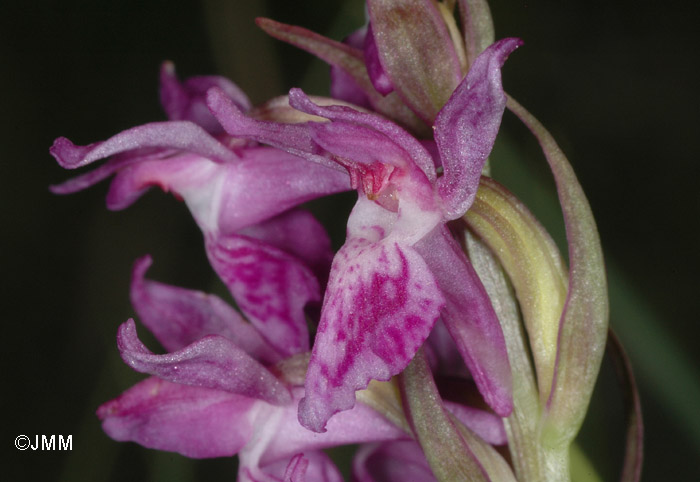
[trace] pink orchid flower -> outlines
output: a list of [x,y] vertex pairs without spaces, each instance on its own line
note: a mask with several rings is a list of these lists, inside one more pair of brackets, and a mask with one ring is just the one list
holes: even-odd
[[239,306],[249,320],[261,329],[264,337],[282,353],[289,355],[309,351],[309,337],[304,309],[309,302],[318,303],[332,257],[330,242],[323,227],[307,212],[295,208],[300,204],[323,195],[349,189],[347,175],[342,171],[307,162],[286,152],[228,136],[208,110],[204,95],[209,88],[216,87],[231,102],[246,112],[251,107],[248,99],[234,84],[222,77],[194,77],[180,84],[170,63],[165,63],[161,72],[161,99],[170,121],[146,124],[126,130],[104,141],[78,147],[65,138],[56,139],[50,151],[62,167],[73,170],[104,158],[110,159],[95,170],[51,188],[56,193],[72,193],[114,175],[107,197],[107,207],[114,210],[126,208],[152,186],[158,186],[184,200],[204,235],[207,254],[214,269],[225,283]]
[[291,125],[253,120],[243,115],[240,108],[219,89],[213,88],[208,95],[209,107],[229,134],[271,144],[326,166],[330,160],[346,168],[360,197],[348,220],[347,241],[334,258],[305,384],[306,392],[300,403],[299,421],[310,429],[321,433],[333,414],[352,408],[355,402],[355,391],[366,387],[371,379],[386,380],[404,370],[441,316],[487,403],[501,416],[507,416],[512,408],[510,369],[502,331],[487,294],[464,253],[450,233],[446,223],[463,215],[474,199],[483,166],[496,138],[506,100],[501,84],[500,69],[508,55],[522,43],[517,38],[496,42],[477,58],[434,122],[435,142],[433,153],[406,131],[387,119],[344,106],[319,106],[295,88],[288,95],[291,107],[331,121]]

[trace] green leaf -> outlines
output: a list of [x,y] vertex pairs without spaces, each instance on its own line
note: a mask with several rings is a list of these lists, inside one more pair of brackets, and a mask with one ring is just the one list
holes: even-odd
[[512,464],[518,479],[524,481],[546,480],[543,464],[543,457],[539,443],[539,433],[538,426],[541,410],[534,372],[530,359],[527,340],[521,321],[514,293],[499,262],[491,251],[469,231],[465,231],[466,245],[470,260],[486,290],[500,321],[506,343],[509,360],[512,372],[513,388],[513,413],[503,420],[507,435]]
[[609,331],[607,350],[615,365],[618,378],[623,391],[625,409],[627,414],[626,446],[623,469],[621,477],[621,482],[638,482],[641,477],[641,473],[643,457],[643,425],[640,399],[631,364],[620,341],[611,329]]
[[497,256],[513,284],[522,312],[536,368],[541,402],[546,403],[555,372],[559,323],[566,296],[566,274],[561,257],[554,243],[544,229],[522,203],[498,183],[483,176],[474,203],[464,218],[470,229],[482,239]]
[[595,222],[588,202],[570,164],[549,132],[526,110],[509,96],[507,106],[528,127],[540,144],[554,177],[560,204],[563,212],[569,250],[569,283],[565,308],[560,321],[557,355],[553,382],[546,408],[544,434],[553,447],[572,440],[580,427],[588,406],[603,355],[608,326],[608,308],[607,285],[601,247]]
[[368,0],[367,4],[371,21],[371,25],[382,66],[391,80],[394,87],[404,102],[426,122],[431,124],[462,78],[461,65],[447,26],[434,0]]
[[446,482],[466,480],[473,481],[490,481],[484,468],[461,435],[459,430],[448,414],[443,405],[422,348],[399,377],[399,381],[405,412],[417,439],[423,450],[433,473],[438,480]]
[[470,66],[476,57],[495,41],[494,27],[489,7],[487,2],[483,0],[460,0],[459,4],[466,46],[468,62]]

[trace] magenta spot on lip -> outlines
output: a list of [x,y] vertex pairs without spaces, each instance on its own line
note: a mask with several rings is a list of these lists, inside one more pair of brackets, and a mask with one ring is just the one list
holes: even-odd
[[214,268],[228,287],[239,307],[254,325],[265,328],[263,336],[283,354],[291,355],[308,349],[308,335],[303,307],[310,301],[318,301],[320,297],[317,283],[310,270],[288,255],[255,239],[244,236],[230,236],[218,242],[215,238],[208,241],[207,252]]
[[[442,295],[422,259],[412,248],[386,242],[374,243],[362,238],[349,239],[336,260],[351,258],[353,262],[335,262],[324,303],[322,318],[307,375],[306,394],[301,406],[300,419],[313,429],[320,430],[319,420],[327,420],[333,413],[350,408],[355,400],[354,391],[366,387],[371,379],[387,380],[405,367],[427,336],[441,309]],[[435,298],[425,303],[423,298]],[[422,290],[415,290],[417,284]]]

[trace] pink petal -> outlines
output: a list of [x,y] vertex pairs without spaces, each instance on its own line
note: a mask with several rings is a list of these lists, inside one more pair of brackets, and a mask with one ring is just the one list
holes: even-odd
[[280,353],[286,357],[309,350],[309,338],[304,309],[307,302],[320,301],[319,284],[309,268],[296,258],[275,247],[250,237],[232,234],[206,238],[206,249],[211,265],[227,286],[239,307],[267,341]]
[[284,459],[262,468],[266,475],[276,477],[284,482],[343,482],[343,478],[340,472],[328,455],[320,451],[311,451],[313,452],[300,453],[293,456],[286,465]]
[[[137,150],[136,155],[118,155],[110,159],[104,163],[90,171],[78,176],[72,178],[59,184],[50,186],[50,191],[55,194],[69,194],[77,192],[92,186],[109,177],[117,172],[127,165],[136,162],[140,162],[150,157],[139,155]],[[157,152],[152,158],[157,159],[161,157]]]
[[[261,405],[250,420],[256,430],[250,442],[239,454],[239,480],[263,480],[267,482],[270,475],[281,479],[286,469],[290,468],[294,471],[294,462],[300,462],[299,453],[310,462],[306,474],[308,481],[323,480],[334,480],[335,468],[323,458],[318,459],[315,454],[321,454],[320,449],[350,444],[410,438],[408,434],[366,405],[359,403],[351,410],[340,413],[328,422],[328,430],[324,433],[311,432],[299,424],[296,403],[282,406]],[[294,401],[299,400],[303,394],[303,389],[297,387],[294,391]],[[317,471],[320,475],[316,478]]]
[[498,415],[506,418],[512,410],[512,378],[503,334],[500,324],[484,288],[468,260],[445,226],[437,228],[416,245],[416,249],[422,256],[435,277],[446,302],[442,315],[443,320],[479,389],[485,400]]
[[97,413],[107,434],[117,441],[133,441],[150,448],[175,452],[194,458],[230,456],[238,452],[247,442],[252,432],[247,413],[254,407],[256,402],[252,399],[221,391],[172,383],[153,377],[141,382],[125,392],[119,397],[100,406]]
[[151,148],[183,150],[201,155],[218,162],[234,161],[238,158],[235,154],[197,125],[188,121],[172,121],[145,124],[123,131],[104,141],[95,143],[85,146],[76,146],[69,140],[63,137],[57,138],[49,151],[63,168],[73,169],[87,165],[97,160],[136,149]]
[[137,337],[134,320],[130,320],[120,326],[118,337],[118,346],[122,357],[127,364],[137,371],[150,374],[175,383],[221,390],[263,400],[275,404],[287,403],[291,400],[289,392],[285,386],[265,368],[226,338],[214,335],[207,336],[178,351],[163,355],[156,355],[149,351]]
[[349,179],[346,172],[326,167],[303,159],[280,150],[267,147],[247,148],[241,152],[242,160],[232,171],[223,191],[219,219],[219,228],[224,233],[230,233],[273,217],[301,204],[326,195],[350,190]]
[[[435,169],[433,159],[420,142],[414,137],[396,124],[376,114],[361,112],[350,107],[337,105],[323,106],[314,103],[302,90],[294,88],[290,90],[289,99],[292,106],[307,113],[319,116],[343,124],[356,124],[358,129],[373,130],[391,140],[397,147],[391,150],[401,149],[406,152],[414,164],[420,168],[430,181],[435,179]],[[391,156],[380,151],[375,153],[375,158],[388,164],[392,164]],[[314,140],[318,140],[318,132],[326,128],[332,128],[334,123],[329,124],[315,124],[314,129]]]
[[283,478],[284,482],[302,482],[305,478],[306,472],[309,465],[309,460],[303,457],[303,454],[298,454],[291,458],[285,470]]
[[489,444],[494,445],[505,445],[508,441],[507,436],[502,419],[498,416],[492,413],[461,404],[443,400],[444,407],[459,419],[461,423],[471,430]]
[[300,204],[324,195],[349,189],[349,182],[346,174],[314,164],[280,150],[264,147],[242,149],[240,162],[219,164],[195,155],[183,154],[162,160],[145,161],[129,165],[120,170],[112,183],[107,198],[108,206],[112,209],[122,209],[132,203],[148,188],[155,185],[184,199],[198,224],[205,233],[234,233],[240,229],[270,218]]
[[[353,76],[340,67],[335,65],[331,65],[330,76],[331,80],[330,89],[331,97],[343,100],[370,110],[371,106],[367,95]],[[343,43],[357,49],[363,49],[367,28],[365,25],[352,33],[342,41]]]
[[[299,452],[307,453],[336,446],[392,440],[407,440],[411,436],[395,425],[378,412],[362,403],[357,403],[352,409],[337,414],[329,420],[326,427],[327,431],[320,433],[313,432],[300,425],[295,404],[274,409],[281,411],[276,424],[264,428],[270,436],[265,447],[260,461],[260,465],[267,465],[279,460],[285,460]],[[304,393],[300,390],[295,395],[295,400]],[[270,415],[264,414],[265,419],[272,419]],[[258,449],[248,447],[254,452]],[[262,435],[259,439],[266,439]]]
[[161,103],[170,120],[186,120],[191,121],[213,134],[223,133],[223,129],[208,109],[205,98],[207,90],[213,87],[219,87],[243,110],[251,109],[251,103],[243,91],[227,78],[216,76],[200,76],[192,77],[181,83],[176,76],[174,64],[170,62],[164,62],[161,67],[160,76],[160,95]]
[[222,125],[228,134],[232,136],[248,139],[283,149],[289,152],[325,166],[341,170],[336,164],[317,153],[317,149],[311,138],[311,133],[305,124],[291,124],[257,120],[247,116],[228,98],[224,92],[217,88],[211,88],[207,94],[207,103],[212,113]]
[[171,192],[187,202],[195,219],[202,229],[215,229],[220,191],[220,185],[228,171],[234,169],[235,163],[220,164],[199,156],[188,153],[182,153],[166,159],[144,160],[127,165],[118,171],[110,186],[106,199],[107,207],[112,210],[123,210],[132,204],[152,186],[160,187],[164,192]]
[[152,263],[151,256],[145,256],[136,261],[133,269],[131,285],[131,301],[142,323],[151,331],[166,350],[173,351],[181,349],[208,335],[220,335],[231,341],[253,358],[268,364],[275,363],[280,360],[280,356],[241,315],[217,296],[164,284],[144,279],[145,273]]
[[298,259],[311,269],[321,285],[325,287],[334,253],[331,247],[331,243],[324,227],[315,219],[311,213],[299,209],[295,209],[263,222],[252,225],[239,231],[240,235],[251,237],[259,240],[286,252]]
[[402,371],[427,337],[443,304],[443,298],[430,271],[418,253],[409,247],[390,242],[371,242],[362,238],[350,238],[335,257],[325,298],[320,322],[306,378],[306,395],[299,405],[299,419],[304,426],[317,432],[322,432],[328,420],[334,413],[352,408],[355,403],[355,391],[366,387],[371,379],[386,380]]
[[391,80],[381,63],[371,24],[370,23],[365,37],[364,48],[364,57],[369,77],[375,89],[382,95],[387,95],[393,91],[394,87]]
[[353,460],[353,477],[358,482],[437,482],[418,443],[412,440],[395,441],[378,444],[367,444],[360,447]]
[[321,451],[306,452],[297,460],[301,461],[305,466],[303,470],[299,470],[301,464],[297,461],[291,460],[285,472],[284,482],[343,482],[343,478],[340,472],[330,457]]
[[509,54],[523,43],[517,38],[507,38],[494,44],[481,54],[472,65],[466,76],[452,94],[448,102],[440,111],[435,121],[435,136],[445,174],[438,181],[438,188],[445,205],[445,218],[455,219],[463,215],[471,205],[474,199],[483,167],[493,147],[505,107],[506,99],[501,82],[501,68]]
[[463,359],[457,348],[456,344],[442,320],[438,320],[435,325],[424,347],[426,355],[430,363],[432,370],[436,376],[443,376],[465,378],[469,377],[468,371]]

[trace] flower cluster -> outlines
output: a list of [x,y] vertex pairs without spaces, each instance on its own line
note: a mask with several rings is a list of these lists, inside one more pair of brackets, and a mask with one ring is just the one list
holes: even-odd
[[[75,193],[113,175],[106,202],[109,209],[124,209],[154,185],[184,200],[201,231],[210,264],[229,290],[237,309],[215,296],[144,279],[150,256],[135,262],[130,298],[140,321],[168,353],[155,355],[138,339],[133,319],[119,327],[118,348],[127,365],[151,376],[98,409],[107,435],[195,458],[239,455],[239,481],[342,481],[340,473],[322,448],[359,443],[352,470],[357,480],[539,480],[568,477],[568,452],[585,414],[607,335],[607,308],[601,252],[590,209],[566,159],[543,127],[502,89],[501,67],[522,41],[513,37],[495,41],[488,6],[480,1],[367,0],[367,24],[340,43],[301,28],[259,18],[258,23],[268,33],[317,55],[331,65],[331,98],[310,96],[298,89],[254,108],[241,90],[227,79],[211,76],[179,80],[170,62],[161,67],[161,102],[169,120],[134,127],[101,142],[79,147],[61,137],[50,150],[62,168],[72,169],[108,159],[96,169],[51,188],[55,193]],[[569,241],[569,271],[547,233],[519,200],[488,175],[487,161],[508,106],[539,139],[557,183]],[[305,202],[350,189],[359,197],[348,219],[346,241],[335,254],[324,228],[303,206]],[[499,445],[507,445],[511,460],[505,459]]]

